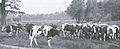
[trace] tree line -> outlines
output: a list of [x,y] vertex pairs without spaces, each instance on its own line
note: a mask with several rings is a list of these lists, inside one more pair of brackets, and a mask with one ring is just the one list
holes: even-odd
[[[21,1],[19,0],[1,0],[0,7],[1,7],[0,11],[1,15],[1,27],[5,25],[6,25],[6,16],[9,15],[13,15],[19,16],[24,14],[26,13],[22,11],[21,12],[19,8]],[[18,15],[18,14],[19,14],[20,15]]]
[[89,21],[95,22],[110,21],[115,21],[120,20],[120,13],[119,15],[120,11],[120,0],[73,0],[71,4],[67,9],[65,12],[69,15],[79,23],[80,22],[91,22]]

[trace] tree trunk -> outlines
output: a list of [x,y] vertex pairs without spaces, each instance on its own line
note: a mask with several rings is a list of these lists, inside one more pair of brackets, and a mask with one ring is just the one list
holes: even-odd
[[5,6],[5,0],[2,0],[1,12],[1,27],[5,25],[6,25],[6,17]]

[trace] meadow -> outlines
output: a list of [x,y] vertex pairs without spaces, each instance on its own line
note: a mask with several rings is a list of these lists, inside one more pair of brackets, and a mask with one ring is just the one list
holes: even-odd
[[[20,32],[18,36],[15,36],[13,33],[13,36],[8,36],[7,33],[4,32],[3,34],[1,31],[0,36],[0,40],[1,38],[0,43],[1,45],[2,43],[2,47],[0,44],[0,48],[5,49],[19,49],[17,48],[21,49],[120,49],[120,40],[108,41],[91,40],[87,39],[81,39],[83,38],[78,39],[74,39],[59,37],[57,36],[53,38],[51,42],[52,48],[49,48],[47,45],[47,41],[46,37],[37,37],[37,39],[39,46],[36,46],[34,43],[32,48],[31,48],[29,44],[30,42],[29,37],[28,39],[28,34],[24,34],[26,33],[22,31],[23,32]],[[72,21],[65,20],[67,21],[63,20],[65,21],[55,20],[57,21],[53,20],[42,20],[44,21],[40,20],[42,21],[30,21],[32,22],[28,21],[30,22],[26,21],[20,23],[24,24],[27,23],[32,23],[38,25],[46,25],[55,24],[57,25],[59,29],[61,29],[61,25],[64,23],[75,23],[75,21],[70,20]],[[109,22],[103,22],[101,23],[105,23],[112,24],[110,25],[115,24],[119,24],[119,21],[112,21],[108,23]],[[4,45],[6,46],[3,46]]]

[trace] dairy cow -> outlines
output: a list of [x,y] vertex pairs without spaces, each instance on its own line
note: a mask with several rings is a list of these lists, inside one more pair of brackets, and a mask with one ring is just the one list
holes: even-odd
[[12,25],[3,26],[2,28],[2,32],[4,32],[4,31],[10,34],[7,35],[11,36],[12,33],[16,33],[16,37],[18,35],[19,31],[20,28],[18,24],[14,24]]
[[62,29],[64,37],[68,36],[69,37],[73,39],[76,35],[77,34],[76,29],[76,24],[72,24],[67,23],[63,24],[62,25]]
[[32,29],[30,37],[30,46],[32,46],[32,44],[33,40],[38,47],[38,45],[36,39],[36,37],[41,36],[47,37],[48,45],[50,48],[51,46],[51,44],[50,43],[52,38],[57,35],[59,36],[59,32],[61,31],[51,26],[46,25],[40,26],[35,25],[31,27],[33,28],[30,29]]

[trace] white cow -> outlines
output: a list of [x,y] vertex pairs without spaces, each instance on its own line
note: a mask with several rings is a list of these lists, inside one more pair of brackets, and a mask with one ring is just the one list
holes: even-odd
[[38,46],[37,42],[35,37],[39,37],[37,36],[42,34],[46,37],[47,37],[48,42],[48,46],[51,47],[50,40],[51,42],[52,37],[56,36],[54,35],[59,35],[58,32],[60,32],[56,29],[50,26],[46,25],[42,26],[33,26],[32,28],[33,32],[32,30],[32,35],[30,39],[31,41],[30,42],[30,46],[32,46],[33,39],[34,40],[36,45]]
[[117,25],[112,25],[114,28],[115,32],[114,36],[116,36],[114,38],[116,39],[118,34],[119,28],[119,26]]
[[[110,34],[110,37],[111,35],[113,40],[114,39],[116,31],[116,29],[112,26],[108,26],[107,29],[107,34]],[[110,32],[110,28],[112,32],[112,34]]]
[[[30,45],[32,48],[32,43],[34,39],[35,44],[38,46],[37,42],[35,37],[36,37],[42,33],[42,31],[39,31],[37,30],[42,27],[41,26],[33,26],[32,29],[33,30],[31,34],[32,34],[30,37]],[[37,32],[38,31],[38,34]]]
[[63,35],[65,38],[67,34],[70,38],[74,39],[73,38],[73,36],[77,36],[75,34],[71,35],[70,33],[70,29],[68,32],[68,30],[64,30],[67,25],[69,25],[75,27],[76,27],[76,24],[74,23],[66,23],[62,24],[62,26]]
[[49,31],[51,31],[49,30],[53,28],[53,27],[46,25],[45,24],[43,29],[42,29],[45,36],[47,36],[48,32]]

